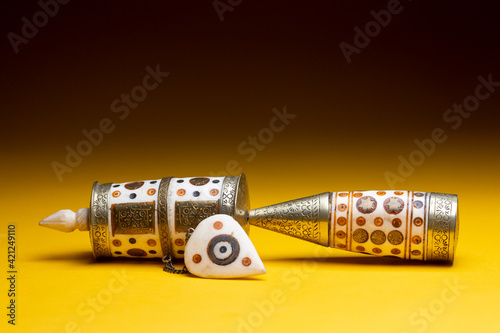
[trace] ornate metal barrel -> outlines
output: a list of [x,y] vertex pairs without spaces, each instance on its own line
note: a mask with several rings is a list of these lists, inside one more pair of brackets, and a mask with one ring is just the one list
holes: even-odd
[[249,224],[285,234],[322,245],[350,251],[385,256],[394,256],[406,259],[453,262],[458,236],[458,200],[456,195],[413,191],[353,191],[349,192],[328,192],[257,209],[250,211]]
[[110,257],[140,257],[149,258],[162,257],[168,254],[181,259],[184,253],[186,231],[208,217],[215,214],[227,214],[236,219],[248,234],[249,228],[247,222],[249,199],[245,174],[236,177],[232,176],[220,177],[194,177],[180,178],[168,177],[160,179],[122,183],[109,183],[105,184],[93,183],[88,223],[91,244],[95,258]]

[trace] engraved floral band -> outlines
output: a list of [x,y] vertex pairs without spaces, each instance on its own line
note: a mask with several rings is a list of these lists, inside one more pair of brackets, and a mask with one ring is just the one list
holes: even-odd
[[455,249],[457,245],[458,235],[458,205],[457,196],[448,194],[432,193],[429,197],[429,211],[427,247],[427,260],[440,261],[453,261]]
[[92,190],[90,209],[90,237],[93,248],[95,258],[106,257],[111,256],[109,245],[108,228],[108,214],[109,204],[108,195],[111,184],[100,184],[95,181]]

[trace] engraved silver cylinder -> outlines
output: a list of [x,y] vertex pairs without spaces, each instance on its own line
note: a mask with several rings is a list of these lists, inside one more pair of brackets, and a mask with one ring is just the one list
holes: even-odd
[[431,193],[429,197],[428,227],[426,244],[427,252],[426,260],[453,262],[458,240],[459,227],[458,212],[458,198],[456,195],[437,193]]
[[205,218],[215,214],[226,214],[235,218],[248,234],[249,228],[247,221],[249,206],[248,188],[245,174],[236,177],[232,176],[220,177],[193,177],[181,178],[167,177],[160,179],[134,182],[101,184],[95,182],[92,189],[88,224],[91,244],[95,258],[112,257],[125,257],[160,258],[168,254],[178,258],[183,258],[185,243],[185,236],[188,229],[194,227]]

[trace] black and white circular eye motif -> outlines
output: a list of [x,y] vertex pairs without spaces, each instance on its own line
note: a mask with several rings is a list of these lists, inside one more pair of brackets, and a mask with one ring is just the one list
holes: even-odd
[[225,241],[219,241],[219,242],[215,244],[213,252],[215,257],[220,260],[224,260],[231,256],[232,252],[232,247],[230,243]]
[[236,238],[226,234],[222,235],[219,235],[215,237],[209,242],[207,251],[210,259],[215,264],[224,266],[229,264],[235,261],[239,254],[240,250],[240,246]]

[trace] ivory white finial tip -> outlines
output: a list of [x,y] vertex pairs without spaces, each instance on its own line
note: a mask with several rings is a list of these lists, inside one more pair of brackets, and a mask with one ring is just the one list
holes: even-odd
[[41,221],[39,223],[40,226],[46,227],[64,232],[71,232],[77,229],[82,230],[87,230],[87,210],[89,210],[85,208],[80,210],[76,213],[69,209],[61,210],[45,218]]

